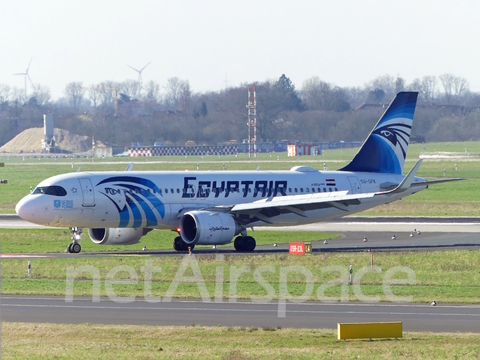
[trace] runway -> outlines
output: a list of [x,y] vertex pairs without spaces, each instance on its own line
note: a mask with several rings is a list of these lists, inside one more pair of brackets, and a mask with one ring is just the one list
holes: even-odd
[[[457,218],[403,217],[345,217],[328,222],[288,227],[275,227],[255,228],[256,232],[264,230],[312,231],[312,236],[301,240],[306,242],[311,241],[313,252],[384,251],[428,251],[441,250],[480,249],[480,218],[468,217]],[[53,257],[57,258],[72,257],[95,257],[129,255],[156,256],[181,256],[185,253],[179,253],[173,250],[157,250],[141,251],[140,245],[138,251],[117,251],[113,252],[105,251],[89,253],[85,252],[78,254],[53,253],[45,254],[25,254],[21,256]],[[196,255],[210,255],[219,253],[237,255],[257,255],[281,253],[288,252],[288,244],[279,244],[276,248],[271,245],[258,246],[253,253],[237,253],[232,246],[213,249],[209,247],[196,247],[194,251]],[[0,228],[46,228],[23,221],[15,215],[0,215]],[[322,232],[328,231],[339,233],[341,238],[329,240],[326,245],[321,241],[316,241],[313,232]],[[19,257],[15,254],[1,254],[0,257],[6,259]],[[89,241],[88,236],[84,235],[82,241]],[[413,233],[413,229],[420,230],[421,234]],[[364,236],[368,241],[363,243]],[[392,240],[394,233],[396,238]]]
[[200,300],[185,300],[177,299],[170,302],[161,302],[153,303],[140,299],[127,303],[119,303],[103,297],[100,302],[92,302],[92,298],[76,298],[71,302],[66,302],[64,297],[5,296],[1,297],[1,320],[9,322],[41,322],[74,324],[81,323],[106,324],[128,324],[165,326],[170,325],[191,326],[195,325],[210,326],[222,326],[312,328],[336,328],[336,323],[402,321],[404,331],[457,332],[480,332],[480,306],[468,305],[440,305],[433,307],[427,304],[357,303],[344,303],[328,304],[319,302],[291,303],[287,301],[285,317],[279,317],[278,302],[273,301],[263,305],[249,301],[238,301],[234,303],[226,301],[205,303]]

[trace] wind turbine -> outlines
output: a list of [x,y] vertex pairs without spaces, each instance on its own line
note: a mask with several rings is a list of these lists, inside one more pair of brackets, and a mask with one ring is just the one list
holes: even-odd
[[32,57],[25,72],[23,73],[17,73],[13,75],[22,75],[24,76],[25,86],[25,103],[27,100],[27,77],[30,82],[33,88],[34,86],[34,85],[28,73],[31,62],[33,58],[34,57]]
[[150,62],[147,64],[142,68],[140,70],[136,69],[129,65],[126,65],[129,67],[137,72],[138,72],[138,83],[139,81],[141,87],[142,83],[142,71],[152,62]]

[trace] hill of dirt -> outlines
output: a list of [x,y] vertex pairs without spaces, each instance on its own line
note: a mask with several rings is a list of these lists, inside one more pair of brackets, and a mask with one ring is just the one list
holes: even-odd
[[[30,128],[25,130],[0,148],[0,152],[9,153],[33,153],[31,152],[41,153],[41,141],[44,137],[44,127],[39,128]],[[85,152],[92,149],[92,142],[90,137],[71,134],[66,130],[55,128],[54,133],[56,141],[56,148],[67,152],[76,153]]]

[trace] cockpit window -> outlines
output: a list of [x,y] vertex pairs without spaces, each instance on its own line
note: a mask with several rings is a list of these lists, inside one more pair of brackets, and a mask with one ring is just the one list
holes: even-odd
[[59,196],[66,196],[67,194],[66,190],[63,187],[59,186],[47,186],[43,187],[36,187],[32,194],[41,194]]

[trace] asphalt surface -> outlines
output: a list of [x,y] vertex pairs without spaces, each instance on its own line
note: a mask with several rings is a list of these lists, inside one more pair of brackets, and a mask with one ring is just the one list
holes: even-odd
[[142,299],[127,303],[119,303],[103,297],[100,302],[93,302],[91,298],[75,298],[72,302],[68,302],[62,297],[2,296],[1,321],[40,322],[58,323],[129,324],[139,325],[224,326],[311,328],[336,328],[338,323],[402,321],[404,331],[459,332],[480,332],[480,306],[437,305],[433,307],[428,304],[356,303],[343,303],[329,304],[317,302],[293,303],[287,301],[284,317],[279,316],[279,306],[277,300],[266,304],[260,304],[249,301],[206,303],[201,300],[173,300],[169,302],[148,302]]
[[[280,227],[256,228],[256,232],[264,229],[275,230],[330,231],[340,233],[341,238],[330,240],[325,244],[321,241],[315,241],[315,237],[304,239],[304,241],[312,241],[313,252],[379,251],[422,251],[472,249],[480,249],[480,218],[467,217],[457,218],[401,217],[397,218],[385,217],[347,217],[324,223],[319,223],[290,227]],[[59,258],[76,256],[85,257],[96,257],[126,255],[166,256],[180,256],[184,254],[169,250],[157,251],[153,249],[143,252],[139,244],[139,251],[129,251],[101,252],[73,254],[58,253],[44,254],[26,254],[21,256],[45,256]],[[22,220],[16,215],[0,215],[0,228],[42,228],[42,226],[31,224]],[[238,253],[231,247],[218,247],[217,249],[197,247],[194,251],[196,255],[211,255],[216,253],[242,255]],[[257,255],[283,253],[288,251],[288,244],[281,244],[276,247],[270,246],[258,246],[253,254]],[[82,241],[90,241],[86,233],[82,236]],[[9,254],[2,254],[1,258],[9,258]],[[364,237],[368,238],[367,242],[363,242]],[[413,231],[419,230],[420,234]],[[394,234],[396,239],[392,240]]]

